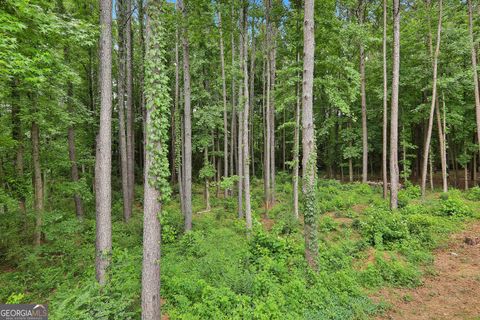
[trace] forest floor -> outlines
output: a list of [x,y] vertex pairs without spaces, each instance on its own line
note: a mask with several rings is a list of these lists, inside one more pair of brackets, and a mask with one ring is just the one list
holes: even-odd
[[[253,230],[247,234],[244,221],[237,219],[237,198],[216,197],[212,186],[211,211],[205,211],[202,184],[196,184],[193,191],[194,231],[183,234],[183,219],[178,200],[175,196],[162,209],[162,320],[209,319],[308,319],[325,320],[372,319],[451,319],[480,320],[480,307],[476,300],[480,295],[480,244],[476,240],[480,235],[480,186],[465,192],[453,189],[446,194],[430,191],[422,201],[419,186],[408,184],[399,193],[400,209],[391,212],[380,187],[357,183],[344,184],[334,180],[319,180],[318,203],[319,272],[312,273],[304,258],[303,218],[297,219],[293,215],[291,178],[284,173],[277,176],[276,203],[267,213],[263,205],[263,182],[257,178],[252,181]],[[63,208],[46,210],[44,214],[44,243],[38,247],[31,246],[31,235],[22,232],[22,214],[2,215],[0,227],[0,303],[48,303],[51,320],[139,319],[143,221],[141,211],[142,189],[137,187],[135,212],[128,224],[122,220],[122,198],[119,192],[113,193],[112,209],[112,234],[113,250],[108,285],[100,291],[95,278],[95,213],[93,201],[86,202],[88,215],[82,223],[76,219],[72,200],[61,194],[55,196],[49,208]],[[473,244],[464,243],[468,236]]]
[[424,279],[422,285],[414,289],[396,288],[384,288],[378,294],[382,299],[392,306],[386,313],[376,319],[428,320],[427,319],[445,320],[462,319],[480,319],[480,306],[478,299],[480,292],[480,222],[473,223],[464,231],[451,235],[450,241],[434,252],[434,263],[429,273]]

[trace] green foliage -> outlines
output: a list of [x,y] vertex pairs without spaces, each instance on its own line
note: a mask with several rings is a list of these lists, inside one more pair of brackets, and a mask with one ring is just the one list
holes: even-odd
[[150,115],[150,125],[147,130],[147,151],[151,154],[152,162],[149,174],[150,183],[156,187],[160,192],[163,202],[169,198],[171,191],[169,180],[170,173],[168,157],[168,144],[169,138],[170,116],[169,118],[171,99],[169,89],[169,82],[166,64],[166,50],[164,16],[162,13],[162,5],[160,1],[156,1],[148,6],[150,19],[150,33],[145,60],[145,93],[146,107],[149,111]]
[[473,213],[472,209],[459,198],[455,197],[450,197],[446,199],[442,199],[436,211],[437,215],[448,216],[471,216]]

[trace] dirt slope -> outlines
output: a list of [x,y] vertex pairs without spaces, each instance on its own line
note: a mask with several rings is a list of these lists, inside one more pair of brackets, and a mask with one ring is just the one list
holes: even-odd
[[466,319],[471,320],[480,320],[480,221],[471,224],[465,231],[452,235],[450,244],[436,251],[433,275],[426,277],[422,286],[414,289],[385,289],[380,292],[380,299],[392,305],[391,309],[377,319],[414,320],[425,320],[429,319],[442,320]]

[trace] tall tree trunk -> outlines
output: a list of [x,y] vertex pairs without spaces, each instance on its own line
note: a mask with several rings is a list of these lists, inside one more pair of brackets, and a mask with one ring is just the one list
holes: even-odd
[[170,116],[169,112],[171,108],[168,84],[168,71],[165,58],[166,34],[164,11],[165,1],[152,1],[148,3],[146,26],[146,62],[145,77],[146,89],[145,96],[147,109],[146,114],[146,150],[144,178],[144,206],[143,239],[142,286],[141,300],[142,304],[142,320],[161,320],[160,277],[161,239],[161,226],[159,216],[162,212],[162,204],[166,196],[161,192],[168,188],[168,134],[169,130],[168,123]]
[[34,209],[36,217],[35,227],[34,242],[36,246],[40,245],[41,241],[41,236],[42,222],[44,206],[44,191],[42,181],[42,176],[40,160],[40,136],[39,127],[36,122],[32,122],[31,131],[32,152],[33,174],[34,200]]
[[[208,177],[206,178],[205,179],[205,187],[204,192],[206,208],[206,209],[204,210],[209,211],[211,210],[210,197],[209,186],[210,182]],[[204,151],[204,161],[205,165],[208,165],[209,163],[208,146],[205,146]]]
[[387,0],[383,0],[383,117],[382,140],[383,140],[382,147],[382,167],[383,189],[383,198],[386,199],[388,194],[387,161],[387,157],[388,139],[387,135],[388,125],[388,92],[387,63]]
[[[77,161],[76,157],[75,138],[75,134],[73,125],[70,125],[68,129],[68,141],[69,157],[71,164],[71,177],[73,182],[76,183],[79,181],[79,175]],[[77,218],[83,219],[84,215],[83,205],[81,197],[79,193],[74,193],[74,200]],[[68,82],[67,87],[68,110],[72,117],[74,112],[72,107],[73,91],[73,84],[70,82]]]
[[134,188],[135,184],[134,179],[135,178],[134,171],[135,154],[134,133],[134,120],[133,97],[133,63],[132,44],[133,46],[131,24],[133,15],[132,10],[131,0],[124,0],[126,3],[125,30],[124,28],[125,42],[125,55],[126,97],[126,138],[127,160],[128,191],[129,202],[127,203],[129,207],[128,212],[130,215],[126,218],[127,222],[131,215],[134,202]]
[[[294,215],[298,220],[299,216],[299,197],[298,193],[299,179],[299,147],[300,125],[300,118],[301,114],[300,103],[300,87],[301,81],[300,74],[297,74],[298,80],[296,84],[296,101],[295,120],[294,141],[293,164],[294,162],[293,175],[293,199]],[[301,54],[297,53],[297,64],[301,63],[300,62],[300,55]]]
[[[439,138],[439,145],[442,174],[442,184],[443,192],[448,192],[447,174],[446,153],[446,146],[444,141],[445,135],[444,136],[442,125],[440,113],[439,97],[438,92],[436,96],[435,107],[437,122],[437,126]],[[428,15],[428,25],[429,29],[428,40],[428,47],[431,59],[432,59],[432,69],[434,68],[433,64],[434,62],[433,41],[430,26],[430,15]],[[430,8],[431,2],[432,1],[428,0],[426,2],[428,8]],[[431,157],[431,151],[430,154]]]
[[394,20],[393,33],[393,62],[392,71],[393,75],[392,80],[391,111],[390,145],[390,182],[391,184],[390,207],[395,210],[398,206],[399,171],[398,164],[398,106],[399,84],[400,51],[400,0],[393,0],[393,16]]
[[303,157],[302,161],[303,175],[304,215],[305,256],[308,263],[313,269],[317,269],[318,243],[317,234],[316,201],[316,164],[317,158],[316,154],[314,121],[313,120],[313,82],[314,60],[314,50],[315,46],[314,39],[314,0],[305,0],[304,25],[304,65],[303,69],[302,124],[303,129],[302,132]]
[[255,24],[255,20],[256,19],[252,18],[252,43],[251,52],[250,71],[250,75],[249,79],[250,83],[249,93],[250,113],[251,120],[250,121],[249,139],[250,153],[250,159],[252,174],[253,177],[255,177],[255,168],[254,145],[254,118],[255,96],[255,90],[254,92],[255,84],[255,67],[256,57]]
[[266,125],[265,130],[266,134],[265,139],[264,167],[265,187],[264,194],[265,192],[265,208],[267,213],[271,205],[271,148],[273,147],[271,144],[271,116],[270,118],[271,110],[271,73],[272,65],[271,67],[270,48],[271,44],[270,19],[270,0],[265,0],[266,14],[266,37],[265,41],[266,43],[265,47],[266,53],[266,72],[265,76],[267,81],[266,86],[266,101],[265,114],[264,116]]
[[23,133],[21,121],[20,116],[20,108],[18,104],[20,98],[18,93],[16,81],[15,80],[12,89],[12,133],[12,137],[16,142],[17,144],[14,163],[15,163],[15,175],[18,186],[17,187],[18,197],[18,201],[20,212],[22,213],[24,226],[24,231],[28,230],[28,220],[27,216],[25,200],[25,196],[23,191],[24,177],[24,156]]
[[[480,95],[479,88],[477,68],[477,61],[475,44],[473,30],[473,23],[472,0],[468,0],[469,22],[469,32],[471,48],[471,56],[473,75],[474,88],[475,102],[476,120],[477,128],[477,140],[480,142]],[[479,142],[479,148],[480,146]]]
[[442,125],[442,122],[440,114],[440,108],[438,98],[438,93],[437,95],[435,111],[436,110],[437,127],[438,129],[439,145],[441,162],[442,176],[442,188],[443,192],[448,192],[447,171],[447,167],[446,150],[445,145],[446,147],[445,140],[444,129]]
[[[360,47],[360,69],[361,91],[361,102],[362,124],[362,183],[366,183],[368,179],[368,143],[367,120],[366,97],[365,87],[366,85],[365,76],[365,51],[364,47],[363,40],[361,40]],[[363,0],[359,0],[359,22],[362,26],[364,22],[365,5]]]
[[[222,83],[222,91],[224,110],[223,109],[224,141],[224,169],[223,167],[224,173],[224,178],[228,177],[228,124],[227,101],[226,81],[225,66],[224,44],[223,40],[222,19],[220,9],[218,12],[219,27],[220,37],[220,55],[221,61]],[[228,191],[226,188],[224,191],[224,197],[226,198],[228,195]]]
[[434,190],[433,173],[433,163],[431,153],[430,151],[429,161],[430,169],[430,188],[432,192]]
[[[233,176],[234,174],[234,164],[236,149],[236,142],[235,138],[236,134],[236,104],[235,100],[236,96],[236,90],[235,71],[234,73],[235,67],[235,46],[234,33],[232,30],[231,34],[231,64],[232,72],[231,95],[232,108],[231,127],[230,152],[230,175]],[[235,30],[234,6],[232,2],[231,13],[232,29]]]
[[251,200],[250,193],[249,154],[249,122],[250,100],[249,89],[248,58],[248,23],[247,25],[248,18],[247,14],[248,2],[244,1],[243,16],[243,25],[244,27],[242,40],[243,44],[242,48],[243,52],[243,63],[242,61],[243,68],[244,88],[243,133],[243,172],[244,180],[245,202],[245,209],[246,225],[247,231],[252,229]]
[[[238,218],[244,218],[243,203],[243,184],[244,180],[243,171],[244,167],[243,162],[243,137],[244,127],[243,120],[244,116],[243,109],[240,103],[244,97],[243,93],[244,91],[244,84],[240,78],[239,84],[238,99],[239,103],[238,108],[238,121],[237,150],[237,166],[238,184],[237,182],[238,190],[237,196],[238,204],[237,208],[238,212]],[[243,9],[240,9],[239,28],[239,47],[238,45],[240,71],[243,72],[244,65],[243,34]]]
[[422,166],[422,176],[421,187],[422,197],[425,197],[426,189],[426,181],[428,166],[428,159],[430,147],[431,137],[433,125],[433,120],[435,108],[437,101],[437,81],[438,59],[439,54],[440,50],[441,34],[442,20],[442,0],[439,0],[439,16],[438,23],[437,36],[436,47],[433,59],[433,76],[432,97],[427,133],[424,149],[423,159]]
[[118,100],[119,135],[119,147],[121,167],[122,192],[123,196],[123,212],[124,220],[128,222],[131,216],[132,205],[130,203],[130,193],[128,166],[128,152],[125,119],[126,74],[126,35],[125,28],[127,12],[126,3],[127,0],[119,0],[116,2],[118,15],[118,24],[117,22],[119,43],[118,48],[118,78],[117,82]]
[[276,76],[276,27],[271,23],[272,29],[271,54],[270,75],[271,79],[270,84],[271,84],[270,95],[271,102],[270,103],[270,131],[271,129],[270,138],[270,158],[271,156],[270,165],[270,176],[271,174],[270,182],[271,186],[270,197],[271,206],[275,205],[276,199],[275,193],[276,187],[276,176],[275,153],[275,105],[274,92]]
[[[145,13],[144,6],[144,0],[138,0],[138,10],[139,32],[139,46],[140,50],[139,69],[139,92],[140,98],[139,105],[142,115],[142,138],[141,151],[141,159],[140,163],[144,165],[145,159],[145,152],[146,130],[145,131],[146,124],[146,110],[145,105],[144,82],[144,78],[145,68],[144,64],[145,60],[145,34],[144,17]],[[176,46],[178,45],[178,34],[176,40]],[[177,69],[178,67],[178,61],[177,63]],[[176,47],[176,51],[178,48]]]
[[184,181],[185,181],[184,188],[185,210],[184,214],[185,218],[185,231],[187,232],[192,229],[192,140],[191,117],[191,98],[190,75],[189,44],[188,36],[187,13],[183,0],[179,0],[178,3],[179,7],[182,12],[184,26],[182,32],[183,53],[184,99],[184,155],[183,159]]
[[106,281],[106,273],[109,266],[112,246],[111,231],[111,133],[112,111],[112,18],[112,4],[111,0],[100,0],[100,67],[99,71],[100,89],[100,126],[97,138],[97,143],[95,169],[96,209],[96,277],[100,285],[104,285]]
[[[178,185],[181,208],[182,213],[185,213],[184,206],[184,186],[182,165],[183,135],[183,126],[182,117],[179,106],[180,104],[180,70],[179,47],[179,33],[178,26],[179,24],[177,20],[176,27],[176,31],[175,35],[176,39],[175,46],[175,75],[174,118],[175,139],[174,154],[175,152],[174,161],[175,170],[176,172],[178,181]],[[178,3],[176,9],[178,11]]]

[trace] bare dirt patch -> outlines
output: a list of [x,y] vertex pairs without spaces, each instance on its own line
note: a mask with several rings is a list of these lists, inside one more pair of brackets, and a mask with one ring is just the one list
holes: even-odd
[[376,319],[413,320],[443,320],[466,319],[471,320],[480,319],[480,244],[469,244],[467,238],[474,239],[480,236],[480,221],[475,221],[465,231],[452,235],[449,244],[435,252],[434,270],[433,275],[426,276],[422,285],[414,289],[382,289],[374,299],[378,301],[384,301],[391,305],[391,309]]

